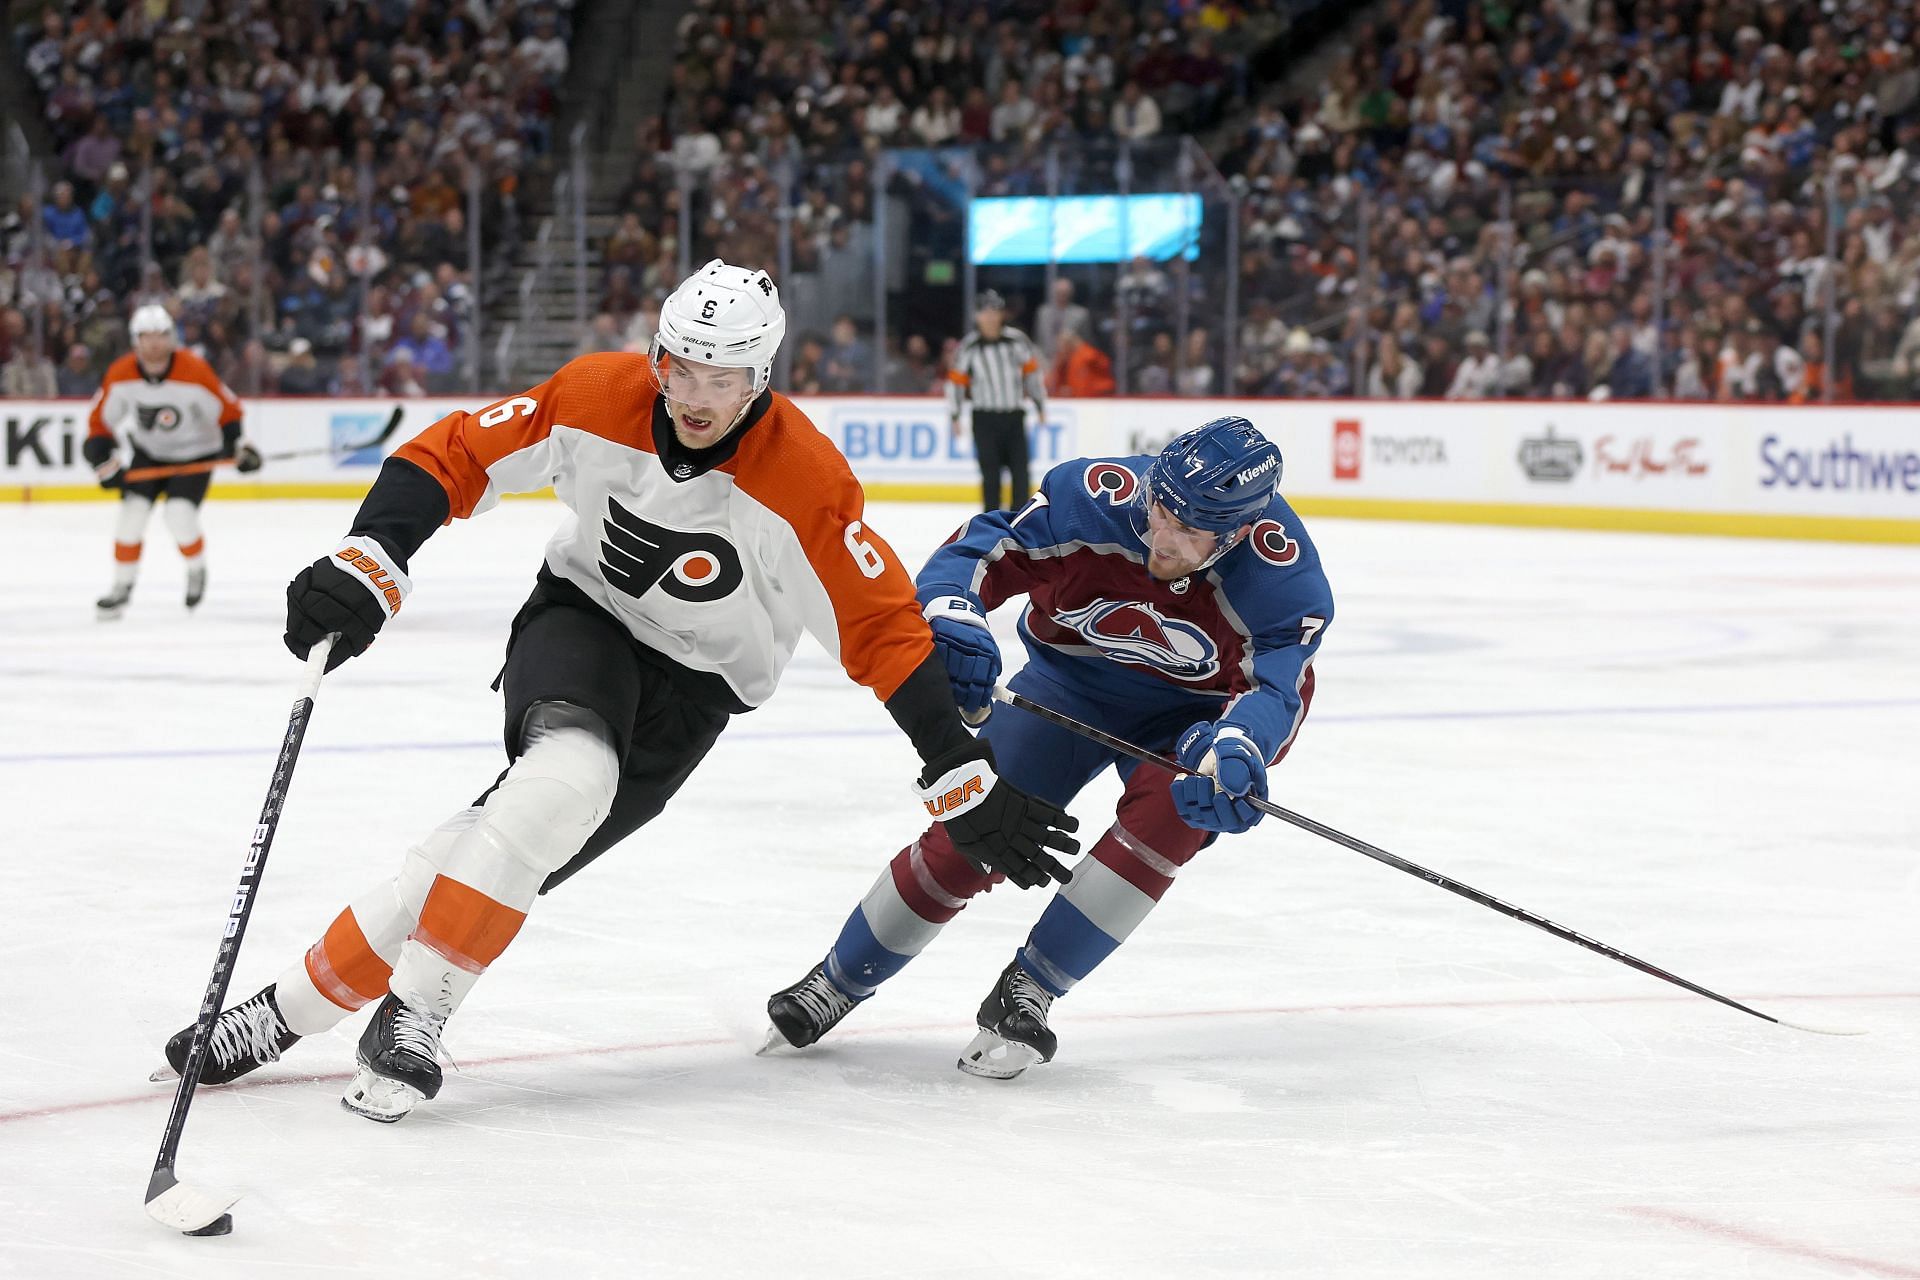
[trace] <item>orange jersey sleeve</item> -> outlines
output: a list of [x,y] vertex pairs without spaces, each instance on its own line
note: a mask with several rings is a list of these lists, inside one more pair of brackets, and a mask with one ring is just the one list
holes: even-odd
[[479,410],[454,412],[428,427],[394,452],[432,475],[447,492],[450,518],[466,518],[492,505],[500,493],[535,491],[553,483],[561,460],[551,446],[554,427],[564,425],[607,437],[635,448],[652,449],[648,429],[655,389],[646,358],[615,353],[580,357],[563,366],[548,380],[518,395],[503,399]]
[[115,438],[115,426],[107,421],[105,413],[110,394],[115,384],[135,379],[140,376],[135,357],[130,351],[112,362],[104,375],[101,387],[90,404],[88,416],[88,437]]
[[822,637],[849,675],[885,701],[932,652],[931,632],[920,612],[911,577],[887,542],[865,524],[864,492],[844,458],[791,401],[776,395],[772,412],[777,430],[756,443],[752,456],[741,460],[735,478],[748,494],[780,516],[794,531],[809,568],[831,603],[837,637]]
[[205,359],[184,347],[176,352],[170,374],[171,379],[201,385],[220,403],[218,422],[223,427],[241,420],[243,412],[240,400],[221,380],[213,368]]

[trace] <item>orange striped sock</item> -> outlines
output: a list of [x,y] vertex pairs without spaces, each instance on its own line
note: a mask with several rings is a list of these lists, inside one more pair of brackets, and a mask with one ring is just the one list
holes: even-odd
[[321,939],[309,949],[305,962],[307,973],[315,988],[335,1004],[351,1012],[385,995],[392,969],[369,944],[352,911],[349,907],[338,915]]

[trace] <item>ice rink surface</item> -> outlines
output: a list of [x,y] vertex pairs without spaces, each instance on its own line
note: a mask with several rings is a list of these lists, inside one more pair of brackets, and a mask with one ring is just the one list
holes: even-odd
[[[1920,1277],[1920,552],[1905,548],[1314,521],[1337,601],[1312,716],[1274,783],[1275,800],[1780,1017],[1871,1032],[1838,1039],[1785,1030],[1681,991],[1275,821],[1205,851],[1127,947],[1055,1010],[1060,1059],[1008,1084],[956,1072],[976,1006],[1044,903],[1041,894],[994,891],[822,1046],[801,1057],[755,1058],[764,998],[814,963],[887,858],[918,829],[911,752],[876,701],[808,645],[769,706],[737,721],[665,816],[546,900],[452,1025],[446,1091],[399,1126],[376,1126],[339,1109],[358,1018],[237,1087],[202,1091],[185,1134],[182,1177],[244,1192],[231,1237],[187,1240],[146,1220],[140,1202],[173,1088],[145,1082],[165,1037],[193,1016],[300,670],[279,645],[283,583],[345,531],[348,503],[210,504],[211,593],[196,617],[180,606],[181,566],[156,519],[129,617],[99,625],[90,604],[109,579],[110,509],[95,504],[0,508],[0,792],[6,1018],[0,1020],[0,1276],[659,1276]],[[492,676],[558,508],[528,501],[441,533],[414,562],[417,593],[372,651],[325,682],[232,992],[249,995],[304,949],[351,895],[395,870],[404,847],[483,790],[503,763]],[[880,504],[870,520],[915,567],[964,511]],[[1074,806],[1089,838],[1104,828],[1117,788],[1103,779]],[[1015,663],[1011,612],[994,622]]]

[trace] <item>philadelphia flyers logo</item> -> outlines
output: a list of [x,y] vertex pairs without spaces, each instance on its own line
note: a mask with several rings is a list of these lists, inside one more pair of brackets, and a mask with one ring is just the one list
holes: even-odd
[[738,553],[731,543],[719,535],[675,530],[647,521],[609,497],[600,567],[608,585],[637,599],[656,586],[674,598],[692,603],[707,603],[724,598],[738,587],[744,577]]
[[1084,473],[1083,480],[1089,495],[1096,499],[1104,499],[1109,505],[1120,506],[1131,500],[1138,489],[1138,478],[1129,468],[1110,462],[1098,462],[1089,466]]
[[137,419],[142,430],[165,432],[174,430],[180,426],[183,414],[172,405],[140,405],[136,407]]
[[1288,536],[1285,529],[1279,522],[1269,519],[1263,519],[1255,523],[1249,538],[1249,542],[1257,556],[1268,563],[1281,568],[1295,563],[1300,555],[1300,544]]

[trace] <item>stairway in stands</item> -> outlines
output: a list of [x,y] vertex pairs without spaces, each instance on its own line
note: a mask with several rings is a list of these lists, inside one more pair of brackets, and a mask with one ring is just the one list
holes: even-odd
[[[550,171],[528,185],[520,208],[522,240],[514,270],[490,281],[485,304],[489,386],[496,391],[516,390],[540,381],[577,352],[598,304],[602,284],[601,247],[617,223],[616,203],[638,161],[633,144],[636,126],[662,110],[680,20],[691,6],[686,0],[632,5],[619,0],[594,0],[577,8],[567,95],[562,100]],[[584,218],[576,222],[576,200],[583,187]],[[585,163],[574,165],[572,152],[577,137]]]

